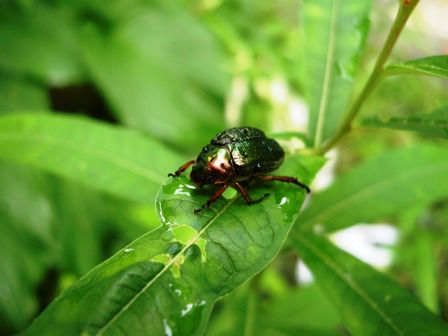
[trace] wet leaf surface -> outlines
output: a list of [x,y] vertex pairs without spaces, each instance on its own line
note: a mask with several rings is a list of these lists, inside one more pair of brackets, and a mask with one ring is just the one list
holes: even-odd
[[[211,194],[209,188],[195,189],[187,177],[167,178],[157,196],[156,205],[162,224],[159,228],[141,237],[89,273],[60,296],[35,322],[28,330],[28,334],[59,334],[62,330],[74,335],[84,332],[91,334],[125,334],[128,329],[141,335],[181,334],[186,335],[195,335],[203,332],[214,302],[236,288],[267,265],[279,251],[300,210],[305,197],[305,191],[298,186],[280,182],[258,183],[250,186],[249,193],[255,197],[269,192],[270,196],[258,204],[248,206],[242,197],[237,195],[230,199],[220,198],[209,208],[198,214],[193,213]],[[305,183],[309,183],[324,162],[323,158],[291,156],[277,174],[297,176]],[[51,331],[47,326],[51,320]]]

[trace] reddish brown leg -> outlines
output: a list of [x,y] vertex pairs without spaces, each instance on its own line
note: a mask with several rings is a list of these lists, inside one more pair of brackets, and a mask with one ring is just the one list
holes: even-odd
[[269,195],[268,193],[263,195],[263,196],[258,199],[253,201],[249,196],[246,191],[239,182],[235,182],[233,184],[232,182],[232,187],[236,188],[242,195],[246,201],[249,205],[254,204],[259,202]]
[[204,209],[206,207],[208,207],[219,198],[226,189],[227,189],[228,185],[226,184],[224,184],[221,188],[217,190],[213,196],[202,205],[199,209],[196,209],[195,208],[194,213],[198,213]]
[[194,160],[189,161],[180,167],[176,172],[168,174],[168,176],[173,177],[178,176],[191,166],[192,164],[196,163],[196,159]]
[[271,181],[275,180],[285,182],[292,183],[297,185],[301,187],[306,190],[307,193],[311,192],[310,191],[309,187],[306,185],[297,180],[297,178],[284,176],[257,176],[259,177],[255,177],[255,179],[263,181]]

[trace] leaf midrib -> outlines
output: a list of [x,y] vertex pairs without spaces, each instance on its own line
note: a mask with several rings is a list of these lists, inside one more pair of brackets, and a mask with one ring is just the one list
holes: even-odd
[[298,240],[303,245],[304,245],[316,256],[330,269],[349,287],[351,288],[353,292],[359,296],[363,301],[367,303],[370,308],[395,331],[399,335],[404,335],[404,333],[400,330],[398,326],[394,324],[392,319],[388,317],[386,313],[381,309],[374,300],[370,298],[369,294],[364,291],[357,283],[350,280],[350,278],[346,277],[343,270],[335,263],[323,253],[316,247],[308,241],[305,236],[295,235],[294,239]]
[[163,275],[180,259],[187,249],[196,243],[196,242],[215,221],[239,198],[239,194],[238,194],[228,202],[201,230],[191,239],[185,245],[165,266],[162,270],[158,273],[138,292],[130,299],[128,303],[121,308],[95,335],[101,335],[130,308],[135,301],[142,295]]

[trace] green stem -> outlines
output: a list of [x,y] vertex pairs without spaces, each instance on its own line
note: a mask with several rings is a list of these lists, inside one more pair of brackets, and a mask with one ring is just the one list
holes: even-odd
[[383,77],[384,71],[384,65],[388,58],[400,34],[412,12],[420,0],[400,0],[400,5],[396,17],[381,51],[370,76],[358,97],[350,107],[344,120],[340,126],[332,136],[318,151],[319,154],[323,154],[333,147],[342,137],[350,131],[354,119],[365,101]]

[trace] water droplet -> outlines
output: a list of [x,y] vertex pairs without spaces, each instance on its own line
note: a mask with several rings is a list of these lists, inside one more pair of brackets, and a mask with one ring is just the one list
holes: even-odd
[[162,323],[163,321],[164,331],[166,336],[172,336],[173,334],[173,332],[171,328],[168,323],[167,319],[163,319]]
[[278,205],[280,207],[281,207],[286,204],[288,204],[286,203],[290,200],[286,197],[282,197]]
[[126,253],[128,253],[134,251],[134,249],[132,248],[127,248],[123,251]]
[[183,317],[191,311],[194,306],[193,303],[190,303],[186,304],[186,305],[185,309],[181,310],[181,316]]

